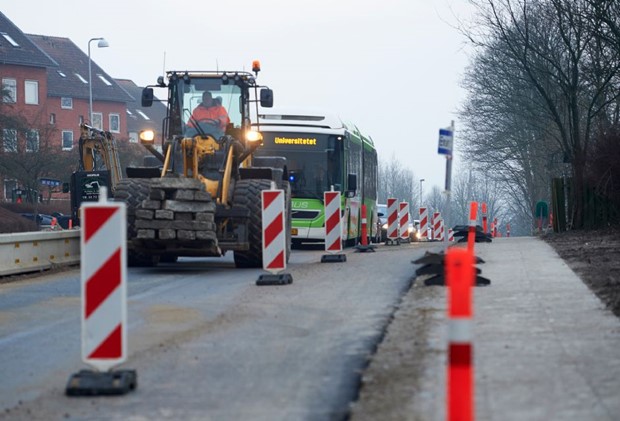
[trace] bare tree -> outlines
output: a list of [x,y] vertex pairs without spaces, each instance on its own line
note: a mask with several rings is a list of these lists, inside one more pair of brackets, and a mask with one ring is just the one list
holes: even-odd
[[416,184],[414,183],[415,175],[412,170],[404,167],[398,160],[394,154],[388,161],[381,158],[379,160],[378,202],[386,203],[387,198],[395,198],[400,201],[405,201],[409,203],[411,209],[417,204],[419,204],[419,193],[415,187]]
[[[619,101],[618,81],[620,65],[620,48],[613,49],[595,30],[605,25],[608,34],[613,34],[617,17],[606,23],[600,12],[618,8],[605,1],[583,0],[472,0],[478,8],[482,31],[475,33],[470,30],[465,31],[472,42],[482,50],[472,68],[485,70],[478,79],[489,77],[491,82],[477,79],[470,73],[470,91],[487,86],[481,102],[471,101],[465,113],[474,132],[487,137],[487,152],[494,151],[484,163],[491,164],[490,160],[495,160],[494,169],[498,180],[503,180],[515,196],[528,197],[531,206],[537,196],[541,196],[540,180],[548,177],[544,170],[554,170],[552,157],[560,155],[572,165],[574,205],[573,226],[583,226],[583,197],[585,188],[586,166],[594,137],[595,126],[609,111],[609,107]],[[475,125],[486,117],[489,123],[480,130]],[[516,153],[513,160],[497,159],[508,156],[505,152]],[[499,94],[496,99],[491,98],[494,89]],[[496,130],[488,130],[491,124],[496,124]],[[504,140],[513,140],[507,148]],[[507,108],[512,102],[514,109]]]

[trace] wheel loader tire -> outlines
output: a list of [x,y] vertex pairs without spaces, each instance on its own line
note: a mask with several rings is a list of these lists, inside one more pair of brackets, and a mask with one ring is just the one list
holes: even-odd
[[249,250],[243,251],[234,251],[234,257],[235,265],[239,268],[253,268],[262,267],[262,219],[261,196],[261,191],[271,189],[271,180],[261,179],[249,179],[247,180],[241,180],[237,182],[233,196],[233,205],[250,209],[250,215],[247,227],[249,246]]
[[143,267],[151,267],[157,265],[159,259],[159,255],[151,255],[134,251],[131,246],[131,240],[135,238],[137,234],[135,226],[135,211],[143,200],[149,197],[150,181],[147,179],[126,179],[120,181],[116,187],[114,197],[115,201],[121,201],[125,202],[127,210],[127,237],[128,243],[127,262],[128,266]]

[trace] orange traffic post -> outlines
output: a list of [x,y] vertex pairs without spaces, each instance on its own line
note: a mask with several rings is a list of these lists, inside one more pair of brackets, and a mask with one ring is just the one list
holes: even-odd
[[366,246],[368,245],[367,233],[367,212],[366,205],[362,203],[361,208],[361,216],[362,220],[361,229],[361,245]]
[[482,202],[482,223],[483,233],[486,234],[488,233],[488,229],[487,218],[488,214],[487,213],[487,206],[486,202]]
[[478,202],[474,201],[470,203],[469,227],[468,236],[468,245],[467,250],[473,255],[474,251],[475,235],[476,228],[477,214]]
[[447,421],[470,421],[474,419],[474,380],[473,365],[472,320],[473,311],[472,296],[472,286],[474,282],[474,254],[468,250],[457,248],[451,248],[447,253],[445,261],[445,273],[448,290],[448,332],[449,339],[448,356],[447,391]]
[[360,244],[356,245],[355,247],[358,252],[365,252],[369,251],[374,252],[375,245],[370,245],[368,239],[367,216],[367,210],[366,205],[362,204],[361,207],[361,233]]

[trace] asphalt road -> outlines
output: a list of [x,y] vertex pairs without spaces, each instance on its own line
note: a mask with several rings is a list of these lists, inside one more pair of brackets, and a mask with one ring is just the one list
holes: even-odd
[[220,259],[189,259],[151,269],[130,269],[128,277],[129,359],[121,368],[137,369],[138,388],[127,395],[109,398],[95,397],[68,398],[63,393],[70,375],[86,367],[81,361],[79,308],[80,282],[78,269],[0,285],[0,419],[81,419],[288,420],[336,420],[345,418],[358,392],[360,377],[383,334],[401,297],[410,287],[414,274],[413,260],[422,255],[429,245],[413,244],[394,247],[380,245],[375,253],[356,253],[348,249],[346,263],[320,263],[321,250],[294,251],[287,272],[292,274],[294,283],[284,286],[256,286],[255,282],[263,270],[235,269],[230,255]]

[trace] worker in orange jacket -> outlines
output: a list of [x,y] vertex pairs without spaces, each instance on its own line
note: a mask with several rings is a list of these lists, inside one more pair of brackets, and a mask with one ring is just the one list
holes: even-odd
[[226,110],[224,107],[213,99],[211,92],[205,91],[202,96],[202,103],[197,106],[192,113],[192,117],[188,123],[189,127],[195,127],[199,124],[208,133],[209,131],[203,123],[216,129],[217,133],[211,133],[218,137],[224,134],[226,127],[229,123],[230,119]]

